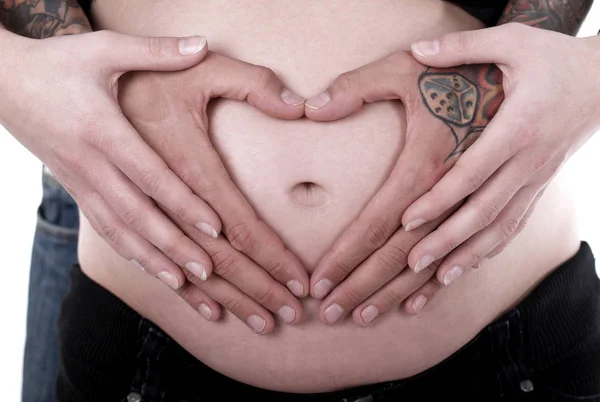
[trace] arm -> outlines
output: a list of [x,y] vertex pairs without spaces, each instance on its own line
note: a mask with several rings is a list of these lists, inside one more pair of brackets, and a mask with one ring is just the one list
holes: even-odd
[[0,23],[8,30],[21,36],[36,39],[42,39],[55,36],[84,33],[92,31],[90,22],[76,0],[0,0]]

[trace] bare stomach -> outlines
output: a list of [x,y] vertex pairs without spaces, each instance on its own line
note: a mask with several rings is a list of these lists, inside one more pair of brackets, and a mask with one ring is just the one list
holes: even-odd
[[[556,180],[549,187],[526,228],[504,253],[490,261],[485,268],[471,273],[440,293],[417,318],[398,310],[380,318],[372,328],[361,328],[349,321],[330,327],[317,321],[317,300],[303,300],[307,318],[299,325],[281,325],[271,336],[256,335],[229,313],[220,323],[208,323],[159,281],[132,268],[102,241],[83,218],[80,239],[80,262],[85,273],[119,297],[137,311],[160,326],[193,355],[212,368],[237,380],[263,388],[291,392],[319,392],[409,377],[439,363],[473,338],[481,329],[524,297],[544,276],[575,253],[580,245],[572,205]],[[406,49],[414,39],[459,30],[481,28],[481,23],[454,6],[437,0],[381,0],[375,3],[353,0],[320,2],[288,0],[268,1],[174,0],[136,1],[98,0],[93,9],[96,28],[134,34],[176,36],[199,34],[207,36],[211,49],[248,62],[270,66],[292,90],[307,97],[320,92],[340,73],[375,60],[395,50]],[[334,123],[320,124],[304,120],[285,122],[266,117],[245,104],[220,100],[211,112],[212,138],[235,180],[261,217],[275,230],[311,271],[322,255],[382,184],[403,147],[405,118],[401,104],[388,102],[371,105],[352,117]]]

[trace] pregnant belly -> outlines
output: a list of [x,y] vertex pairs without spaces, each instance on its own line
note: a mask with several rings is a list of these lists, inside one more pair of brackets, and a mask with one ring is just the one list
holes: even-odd
[[[102,241],[83,218],[81,226],[80,261],[84,272],[147,318],[155,322],[199,360],[230,377],[263,388],[292,392],[318,392],[408,377],[433,366],[467,343],[478,331],[525,295],[546,273],[572,255],[579,245],[571,205],[554,182],[538,205],[525,231],[502,255],[490,261],[488,268],[473,272],[440,293],[428,305],[421,316],[411,317],[399,310],[382,317],[371,328],[360,328],[349,320],[332,327],[321,324],[316,317],[317,300],[303,300],[307,318],[297,326],[279,324],[273,335],[257,336],[233,316],[226,313],[221,323],[209,323],[157,280],[132,268]],[[253,2],[210,0],[129,1],[103,0],[94,3],[95,27],[142,35],[207,35],[211,49],[245,61],[270,66],[292,90],[306,97],[322,91],[337,74],[377,59],[393,51],[406,48],[417,38],[463,29],[478,29],[482,24],[450,4],[434,0],[383,0],[376,2],[337,0],[324,2],[281,0],[276,2],[259,0]],[[235,181],[262,218],[282,237],[310,271],[334,240],[381,186],[403,146],[406,121],[400,104],[392,102],[373,104],[347,119],[325,125],[304,120],[284,122],[266,117],[242,102],[218,101],[209,110],[213,141]]]

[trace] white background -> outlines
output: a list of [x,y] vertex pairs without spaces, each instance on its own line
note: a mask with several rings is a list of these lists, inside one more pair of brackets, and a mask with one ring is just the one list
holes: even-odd
[[[31,247],[35,226],[36,210],[41,198],[41,163],[5,131],[0,126],[0,263],[0,357],[0,399],[4,402],[17,402],[20,398],[22,359],[25,335],[27,289]],[[581,231],[581,238],[589,242],[596,253],[600,253],[600,195],[597,191],[598,179],[600,172],[600,134],[593,138],[570,160],[561,173],[570,176],[571,190],[577,203],[577,210]],[[594,36],[600,28],[600,3],[596,2],[578,36]]]

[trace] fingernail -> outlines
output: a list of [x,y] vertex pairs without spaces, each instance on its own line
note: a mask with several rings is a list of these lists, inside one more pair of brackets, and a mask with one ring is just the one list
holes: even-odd
[[196,224],[197,229],[198,229],[205,234],[216,239],[217,237],[218,239],[218,233],[212,225],[205,223],[200,223]]
[[314,297],[318,299],[321,299],[325,297],[328,293],[332,286],[332,282],[327,279],[323,279],[318,282],[314,287]]
[[462,275],[464,271],[462,267],[458,266],[455,266],[449,270],[444,277],[444,285],[448,286],[451,283],[457,278]]
[[369,324],[370,323],[376,318],[378,317],[379,313],[378,309],[374,306],[370,305],[361,311],[361,317],[365,323]]
[[287,286],[290,291],[296,296],[298,297],[302,297],[304,293],[304,289],[303,285],[299,282],[295,280],[291,280],[287,282]]
[[287,89],[283,89],[281,93],[281,98],[283,102],[290,106],[294,107],[303,104],[305,101],[305,99]]
[[278,311],[279,316],[287,323],[291,323],[294,321],[296,314],[295,310],[289,306],[282,306]]
[[405,228],[405,231],[408,232],[417,228],[421,226],[426,222],[425,219],[418,218],[408,223]]
[[213,314],[212,310],[207,304],[203,303],[199,306],[198,310],[202,317],[203,316],[206,320],[210,320],[212,318],[212,314]]
[[251,315],[247,320],[246,322],[249,327],[255,332],[257,333],[261,333],[264,329],[266,326],[266,322],[262,317],[255,315]]
[[141,266],[137,260],[133,259],[131,259],[130,262],[139,269],[143,272],[145,272],[145,270],[143,266]]
[[326,91],[318,95],[307,100],[305,104],[308,108],[312,109],[317,110],[327,105],[331,100],[329,93]]
[[200,263],[194,262],[188,262],[185,266],[188,270],[198,277],[203,281],[207,281],[207,274],[205,269]]
[[434,56],[438,54],[440,49],[440,42],[436,39],[431,40],[420,40],[413,44],[411,46],[412,51],[417,54],[423,57],[430,57]]
[[324,311],[324,316],[327,323],[333,323],[340,319],[344,312],[342,308],[338,304],[334,304],[330,306]]
[[194,36],[190,37],[184,38],[179,39],[178,45],[180,54],[185,55],[193,55],[198,53],[205,47],[207,42],[205,37],[201,36]]
[[167,285],[174,290],[178,290],[179,286],[177,278],[173,275],[165,271],[161,272],[157,275],[158,279],[159,279]]
[[427,298],[425,296],[421,295],[420,295],[413,301],[412,306],[413,310],[417,313],[419,313],[423,308],[427,302]]
[[434,257],[430,255],[425,255],[419,260],[418,261],[414,268],[414,272],[417,273],[421,272],[423,270],[429,266],[429,265],[435,261],[435,257]]

